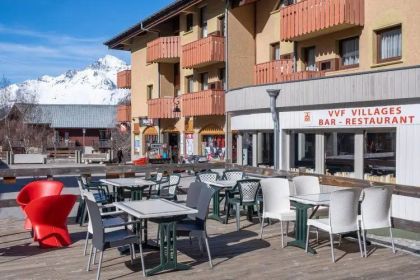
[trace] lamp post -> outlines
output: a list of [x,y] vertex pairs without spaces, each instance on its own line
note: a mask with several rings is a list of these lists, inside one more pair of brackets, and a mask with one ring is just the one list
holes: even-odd
[[280,145],[279,138],[279,119],[278,114],[276,110],[276,100],[280,92],[280,89],[268,89],[266,90],[270,98],[270,110],[271,112],[274,125],[274,169],[278,170],[280,165],[279,162],[280,158],[279,157],[279,143]]
[[82,144],[84,148],[85,145],[85,138],[86,130],[84,127],[82,131],[83,133]]

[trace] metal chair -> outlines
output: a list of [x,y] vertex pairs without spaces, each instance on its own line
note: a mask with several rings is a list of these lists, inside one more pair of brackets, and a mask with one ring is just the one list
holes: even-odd
[[[240,206],[248,206],[248,216],[251,217],[252,215],[251,211],[253,211],[253,206],[259,206],[259,202],[257,200],[257,194],[260,187],[260,179],[245,179],[243,180],[239,180],[233,191],[238,190],[239,192],[239,197],[231,196],[226,197],[227,201],[227,205],[225,223],[228,223],[229,214],[230,210],[230,205],[235,205],[237,229],[239,232],[240,226]],[[258,210],[258,215],[260,219],[260,213]]]
[[262,240],[264,224],[264,219],[266,218],[279,220],[281,228],[281,236],[282,246],[284,249],[284,237],[283,222],[286,221],[287,222],[286,231],[287,236],[289,225],[289,221],[296,221],[296,211],[291,210],[289,197],[290,195],[289,182],[287,179],[279,178],[270,178],[261,180],[261,185],[263,196],[263,212],[261,222],[261,226],[260,237]]
[[[133,259],[135,258],[135,253],[134,244],[138,242],[140,247],[141,263],[144,277],[145,273],[143,255],[141,241],[141,231],[138,232],[139,236],[126,229],[109,232],[105,232],[105,226],[102,219],[99,207],[96,202],[88,198],[86,201],[87,206],[91,219],[93,232],[91,249],[87,265],[87,271],[91,270],[90,269],[93,252],[93,250],[100,250],[100,255],[96,279],[99,280],[103,258],[103,254],[106,249],[118,247],[126,245],[130,247],[131,262],[133,263]],[[138,221],[134,221],[121,224],[109,226],[108,228],[132,225],[140,222]]]
[[363,190],[363,200],[360,207],[361,213],[359,220],[363,236],[364,244],[364,256],[367,257],[366,240],[366,231],[373,229],[388,228],[390,236],[392,248],[393,253],[395,253],[395,247],[392,233],[391,214],[391,201],[393,189],[392,187],[371,187]]
[[198,212],[193,219],[189,218],[183,220],[177,223],[177,236],[187,236],[191,237],[194,236],[198,238],[201,253],[203,253],[202,241],[205,242],[210,268],[214,267],[213,266],[211,256],[206,228],[206,222],[208,213],[209,205],[214,193],[214,190],[203,183],[199,183],[195,182],[193,188],[197,188],[194,192],[200,188],[200,191],[197,203],[197,208]]
[[307,223],[306,253],[308,250],[310,226],[315,227],[329,233],[330,237],[332,262],[335,262],[334,249],[333,243],[334,239],[333,235],[357,231],[357,233],[360,253],[363,258],[358,219],[358,208],[361,189],[348,189],[332,192],[330,198],[329,217],[320,219],[309,219]]

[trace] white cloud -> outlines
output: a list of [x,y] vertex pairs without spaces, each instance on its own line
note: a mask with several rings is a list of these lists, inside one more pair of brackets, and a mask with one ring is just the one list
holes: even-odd
[[[117,52],[108,50],[103,44],[104,38],[79,38],[62,34],[45,33],[33,30],[18,28],[11,28],[0,24],[0,34],[9,35],[0,37],[0,76],[4,75],[14,82],[20,82],[26,79],[35,79],[44,75],[57,75],[69,69],[77,69],[82,68],[111,52],[115,55],[128,61],[129,53]],[[16,36],[20,40],[15,40]]]

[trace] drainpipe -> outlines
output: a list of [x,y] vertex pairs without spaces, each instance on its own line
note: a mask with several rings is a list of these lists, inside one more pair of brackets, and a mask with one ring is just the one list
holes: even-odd
[[229,0],[226,0],[225,9],[225,13],[224,11],[225,17],[225,24],[224,22],[225,28],[225,50],[224,48],[225,56],[225,85],[226,83],[224,90],[227,91],[229,87],[229,80],[228,69],[229,65],[228,60],[229,62],[228,55],[228,41],[229,43],[228,36],[229,31],[228,24],[229,4]]
[[279,130],[279,119],[278,114],[276,110],[276,100],[279,94],[280,90],[281,89],[268,89],[266,90],[270,98],[270,110],[271,112],[274,125],[274,169],[277,170],[279,169],[279,146],[280,142],[279,135],[280,131]]

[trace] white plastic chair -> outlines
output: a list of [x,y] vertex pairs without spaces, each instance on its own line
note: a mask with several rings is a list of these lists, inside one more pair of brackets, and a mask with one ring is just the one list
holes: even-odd
[[393,253],[395,253],[395,247],[392,233],[391,214],[391,200],[393,191],[392,187],[373,187],[364,189],[363,194],[363,200],[361,204],[361,214],[359,217],[360,224],[364,239],[364,254],[367,258],[366,241],[366,231],[368,230],[384,228],[388,228],[389,230]]
[[[318,194],[321,193],[321,188],[320,186],[318,177],[312,176],[298,176],[293,178],[293,182],[295,193],[295,195]],[[323,216],[327,216],[328,214],[328,207],[323,206],[319,206],[316,211],[315,215],[318,217]]]
[[279,178],[269,178],[261,180],[261,185],[263,196],[263,213],[262,217],[261,224],[260,238],[262,239],[264,224],[264,219],[267,218],[272,219],[276,219],[280,221],[281,230],[281,234],[282,248],[284,248],[284,237],[283,222],[286,221],[287,223],[286,232],[286,236],[288,232],[288,227],[289,221],[296,221],[296,212],[290,209],[290,202],[289,197],[290,195],[289,182],[287,179]]
[[307,231],[306,252],[308,251],[309,237],[310,226],[315,227],[324,231],[328,232],[330,236],[332,261],[335,262],[334,249],[333,243],[334,241],[333,235],[357,231],[357,233],[360,253],[363,258],[358,219],[358,207],[361,191],[360,189],[346,189],[332,192],[330,197],[329,214],[329,218],[315,219],[309,219],[307,223]]

